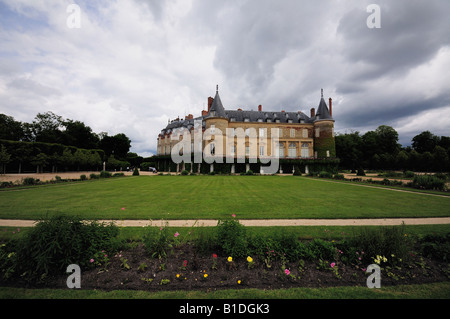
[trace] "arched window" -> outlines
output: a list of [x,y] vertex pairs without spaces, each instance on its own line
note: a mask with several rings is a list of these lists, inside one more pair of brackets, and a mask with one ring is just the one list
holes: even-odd
[[288,156],[292,158],[298,157],[297,156],[297,150],[296,143],[290,143],[289,146],[288,152],[289,152]]
[[302,143],[301,146],[301,156],[302,158],[306,158],[310,157],[309,154],[309,144],[307,143]]

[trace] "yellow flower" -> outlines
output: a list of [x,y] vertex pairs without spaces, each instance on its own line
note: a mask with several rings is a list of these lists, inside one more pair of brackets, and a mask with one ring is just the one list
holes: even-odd
[[233,260],[231,256],[230,257],[229,256],[227,260],[229,261],[227,262],[232,262],[232,260]]
[[177,274],[176,277],[179,278],[180,276],[180,274]]
[[209,275],[205,273],[204,276],[204,278],[207,278],[208,276]]
[[241,284],[241,280],[238,280],[237,283],[240,284]]
[[253,261],[252,257],[248,256],[247,259],[247,260],[249,263],[253,262]]

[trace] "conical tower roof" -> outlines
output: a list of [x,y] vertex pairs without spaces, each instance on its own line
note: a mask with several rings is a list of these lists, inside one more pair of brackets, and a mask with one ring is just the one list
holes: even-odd
[[218,85],[216,88],[216,94],[208,114],[208,117],[226,117],[225,110],[221,101],[218,91]]

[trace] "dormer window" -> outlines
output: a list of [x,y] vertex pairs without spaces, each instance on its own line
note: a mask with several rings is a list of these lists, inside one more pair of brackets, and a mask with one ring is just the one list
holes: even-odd
[[250,119],[248,118],[244,118],[244,122],[250,122]]

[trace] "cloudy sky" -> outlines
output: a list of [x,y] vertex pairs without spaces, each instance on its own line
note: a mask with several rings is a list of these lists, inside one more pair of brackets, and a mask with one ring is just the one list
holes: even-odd
[[[343,133],[355,130],[363,133],[384,124],[394,127],[400,135],[400,144],[409,145],[412,137],[427,129],[437,135],[450,136],[450,1],[426,0],[367,1],[353,0],[316,1],[284,0],[180,0],[176,1],[148,0],[86,1],[78,0],[0,0],[0,112],[12,116],[18,121],[31,122],[38,113],[50,111],[69,119],[82,121],[96,132],[125,133],[132,141],[132,150],[145,157],[156,151],[156,137],[168,120],[191,113],[198,117],[207,106],[207,96],[214,96],[217,84],[225,109],[256,109],[260,103],[268,111],[304,111],[308,116],[310,107],[318,107],[321,87],[325,98],[332,97],[336,131]],[[374,12],[366,8],[371,4],[377,4],[380,9],[380,28],[369,28],[367,22],[376,22]],[[77,4],[80,10],[73,10],[72,3]]]

